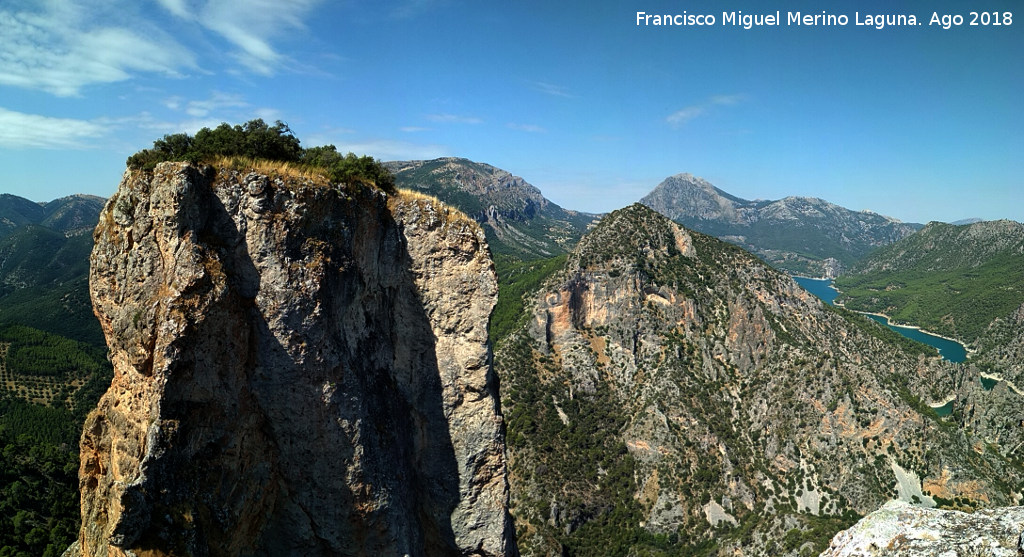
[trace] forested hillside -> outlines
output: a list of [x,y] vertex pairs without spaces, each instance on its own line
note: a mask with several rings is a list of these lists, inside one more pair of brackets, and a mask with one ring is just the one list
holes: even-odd
[[873,253],[837,279],[834,283],[842,293],[838,301],[855,310],[885,313],[897,322],[907,323],[970,343],[974,343],[994,319],[1007,317],[1024,302],[1024,224],[1003,220],[957,225],[934,222],[915,234]]
[[94,406],[109,384],[112,374],[104,349],[23,326],[8,326],[0,329],[0,556],[59,556],[75,538],[78,530],[78,439],[85,416]]

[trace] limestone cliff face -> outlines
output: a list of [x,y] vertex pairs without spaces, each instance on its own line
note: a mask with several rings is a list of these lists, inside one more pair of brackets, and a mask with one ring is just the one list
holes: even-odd
[[516,553],[507,502],[503,431],[487,338],[488,317],[496,299],[496,280],[480,227],[432,200],[404,194],[388,196],[371,188],[334,188],[313,179],[164,162],[152,173],[128,172],[104,210],[96,231],[90,278],[93,305],[106,336],[115,370],[113,383],[87,421],[81,443],[82,528],[78,549],[82,555],[511,555]]

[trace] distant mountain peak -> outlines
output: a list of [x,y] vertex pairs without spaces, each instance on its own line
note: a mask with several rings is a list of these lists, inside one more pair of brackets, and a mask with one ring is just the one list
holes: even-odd
[[777,200],[749,201],[724,192],[703,179],[684,173],[668,177],[639,202],[679,223],[698,231],[731,241],[757,254],[775,266],[793,273],[820,276],[833,274],[836,266],[829,260],[836,260],[842,265],[849,265],[875,248],[894,242],[912,233],[920,227],[872,212],[850,210],[820,198],[794,195]]

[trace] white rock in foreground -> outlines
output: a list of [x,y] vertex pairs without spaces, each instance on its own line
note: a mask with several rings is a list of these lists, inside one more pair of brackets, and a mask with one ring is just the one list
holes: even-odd
[[908,556],[965,557],[1024,557],[1024,507],[1009,507],[981,510],[972,513],[924,508],[899,501],[891,501],[878,510],[866,516],[851,528],[835,535],[828,549],[819,557],[899,557]]

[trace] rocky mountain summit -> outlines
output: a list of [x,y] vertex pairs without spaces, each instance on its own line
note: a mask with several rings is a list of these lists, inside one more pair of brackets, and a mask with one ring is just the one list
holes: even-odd
[[961,368],[919,352],[891,332],[857,315],[824,305],[782,273],[732,245],[685,228],[639,204],[609,214],[581,240],[564,265],[529,300],[530,321],[499,344],[496,359],[507,421],[513,508],[521,551],[528,555],[667,555],[688,554],[799,555],[823,551],[832,535],[894,497],[919,504],[972,508],[1020,502],[1023,473],[1019,460],[988,448],[954,422],[939,417],[926,405],[956,392]]
[[913,233],[920,225],[909,224],[868,211],[853,211],[817,198],[791,196],[780,200],[765,200],[749,201],[724,192],[703,179],[689,174],[680,174],[667,178],[639,202],[690,228],[734,243],[762,257],[775,267],[797,274],[832,277],[874,249],[892,243]]
[[527,260],[554,256],[570,250],[582,234],[595,219],[595,215],[563,209],[543,196],[541,192],[522,178],[490,165],[459,158],[443,158],[427,161],[401,161],[389,162],[384,165],[393,172],[397,186],[426,193],[458,208],[484,226],[491,249],[498,255],[508,255]]
[[163,162],[152,171],[129,170],[101,214],[92,255],[90,282],[94,308],[105,333],[116,373],[110,388],[86,422],[81,444],[82,531],[69,555],[97,556],[160,555],[516,555],[516,546],[507,504],[503,427],[487,336],[488,316],[496,300],[496,280],[482,231],[476,223],[435,200],[409,193],[387,194],[369,186],[333,187],[321,179],[275,171],[254,172]]
[[1011,507],[966,513],[957,511],[930,509],[893,501],[867,516],[850,529],[838,534],[820,557],[908,557],[931,556],[967,557],[1018,557],[1024,554],[1024,507]]

